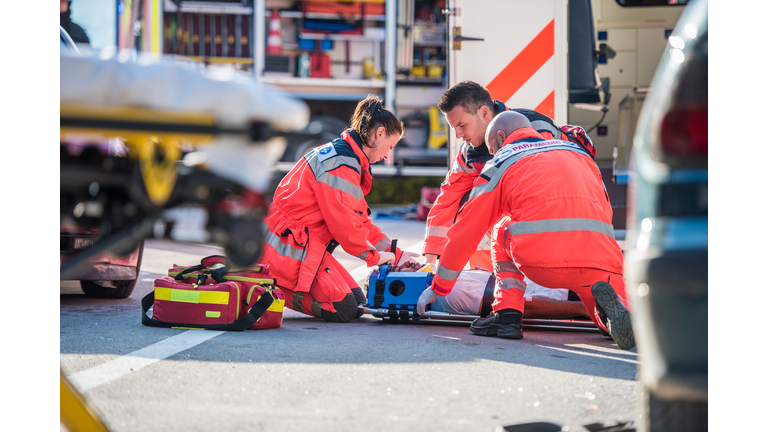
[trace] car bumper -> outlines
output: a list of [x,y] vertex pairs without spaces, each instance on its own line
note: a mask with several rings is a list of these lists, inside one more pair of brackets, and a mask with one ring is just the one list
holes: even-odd
[[[640,366],[642,383],[658,396],[669,399],[707,400],[708,354],[708,249],[664,251],[652,248],[644,252],[628,251],[625,260],[625,278],[629,294],[633,304],[633,326],[642,360]],[[647,289],[637,289],[643,283],[647,284]]]

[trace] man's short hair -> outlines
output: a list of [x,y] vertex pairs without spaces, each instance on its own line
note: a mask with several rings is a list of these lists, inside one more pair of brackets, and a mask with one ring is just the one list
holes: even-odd
[[441,112],[446,113],[461,105],[468,113],[475,114],[480,107],[486,105],[493,113],[494,103],[487,89],[478,83],[470,80],[466,80],[456,84],[444,92],[437,105]]

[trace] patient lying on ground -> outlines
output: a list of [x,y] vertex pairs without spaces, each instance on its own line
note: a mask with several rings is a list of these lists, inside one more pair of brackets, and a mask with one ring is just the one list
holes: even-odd
[[[495,279],[492,273],[484,269],[477,267],[475,269],[462,271],[451,293],[447,296],[441,296],[431,305],[431,309],[435,311],[461,315],[475,315],[484,316],[488,314],[493,300],[493,291]],[[540,286],[526,278],[525,306],[524,317],[542,319],[571,319],[578,318],[589,319],[586,309],[575,293],[565,289],[553,289]],[[402,269],[406,271],[413,271],[416,269]],[[374,267],[373,271],[379,270]],[[366,286],[366,297],[368,287]]]

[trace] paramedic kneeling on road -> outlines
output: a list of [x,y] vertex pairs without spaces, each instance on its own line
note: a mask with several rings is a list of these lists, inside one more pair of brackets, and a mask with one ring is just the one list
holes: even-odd
[[341,138],[316,148],[302,158],[278,185],[265,220],[266,229],[265,250],[261,262],[268,264],[277,281],[277,285],[285,290],[286,306],[303,313],[334,322],[348,322],[358,316],[358,304],[367,301],[352,277],[331,254],[338,244],[347,252],[365,261],[370,266],[393,262],[397,256],[399,264],[419,255],[411,252],[384,252],[390,248],[391,241],[370,219],[365,197],[371,189],[372,181],[370,165],[384,159],[403,135],[403,123],[374,96],[369,96],[358,104],[351,120],[351,127],[342,133]]
[[474,321],[470,329],[474,334],[517,339],[523,338],[522,322],[526,276],[541,286],[566,288],[577,293],[596,325],[608,331],[621,349],[632,349],[635,345],[622,273],[623,255],[613,235],[612,210],[597,166],[585,151],[575,144],[557,140],[544,140],[524,115],[509,111],[498,114],[490,124],[485,139],[493,158],[491,165],[479,178],[462,212],[462,217],[448,232],[448,237],[432,287],[424,292],[417,305],[417,313],[423,313],[426,304],[434,302],[438,295],[447,295],[451,290],[473,250],[464,246],[477,243],[500,218],[507,216],[509,222],[505,228],[496,231],[492,243],[493,266],[497,271],[492,315]]

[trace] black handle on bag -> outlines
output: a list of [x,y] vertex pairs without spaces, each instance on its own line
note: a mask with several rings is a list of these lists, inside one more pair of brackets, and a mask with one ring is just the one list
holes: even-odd
[[[201,259],[201,264],[189,267],[185,269],[174,277],[174,280],[180,281],[186,278],[185,274],[201,270],[206,277],[211,277],[215,282],[220,283],[224,282],[224,274],[231,269],[231,265],[228,259],[224,256],[217,255],[213,255]],[[206,259],[220,257],[224,258],[226,263],[225,266],[212,270],[208,270],[203,263]]]

